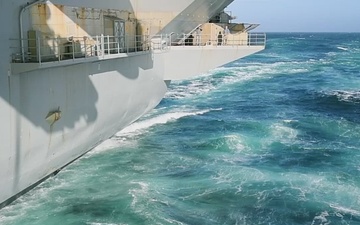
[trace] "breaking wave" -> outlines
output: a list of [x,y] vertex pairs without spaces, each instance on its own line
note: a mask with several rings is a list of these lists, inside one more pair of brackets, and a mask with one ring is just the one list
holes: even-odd
[[333,95],[333,96],[337,97],[338,100],[348,102],[360,103],[360,91],[346,91],[336,90],[328,93],[329,95]]
[[[130,134],[137,134],[156,125],[163,124],[164,124],[175,121],[181,118],[190,116],[201,115],[211,111],[211,109],[208,109],[206,110],[191,111],[175,112],[171,112],[153,117],[146,120],[133,123],[116,134],[115,136],[120,137],[125,135],[127,136]],[[220,109],[212,109],[213,110],[222,110]]]

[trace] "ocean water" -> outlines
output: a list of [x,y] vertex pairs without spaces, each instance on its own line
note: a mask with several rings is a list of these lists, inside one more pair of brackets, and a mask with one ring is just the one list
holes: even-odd
[[157,108],[139,121],[117,134],[80,159],[0,211],[0,224],[9,225],[61,224],[70,225],[169,224],[186,225],[220,224],[245,225],[269,224],[280,225],[301,224],[316,225],[343,224],[360,225],[360,34],[344,33],[269,33],[266,49],[258,54],[242,59],[189,80],[173,82],[166,96]]

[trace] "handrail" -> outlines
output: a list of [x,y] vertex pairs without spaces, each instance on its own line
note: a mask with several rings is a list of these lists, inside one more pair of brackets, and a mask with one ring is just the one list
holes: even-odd
[[[217,36],[219,35],[202,33],[196,35],[192,38],[187,39],[183,42],[180,45],[178,41],[175,41],[180,38],[175,37],[173,42],[171,42],[171,46],[265,46],[266,42],[266,33],[242,33],[223,35],[221,37]],[[181,36],[183,34],[177,34],[177,36]]]
[[[111,36],[99,35],[92,37],[88,36],[80,37],[63,38],[55,37],[48,37],[44,38],[39,36],[35,38],[22,39],[19,41],[27,43],[26,47],[22,45],[19,47],[13,44],[10,46],[12,54],[12,62],[17,63],[38,62],[38,63],[58,61],[81,58],[97,57],[103,58],[107,55],[122,54],[150,51],[150,44],[148,36],[142,35]],[[14,41],[14,43],[18,43],[19,39],[10,39],[10,41]]]
[[39,63],[70,60],[75,60],[79,58],[90,58],[95,57],[98,59],[103,59],[108,55],[118,55],[123,57],[127,54],[141,52],[147,52],[152,50],[161,52],[169,50],[172,46],[193,47],[209,47],[207,46],[222,47],[257,46],[265,46],[267,36],[263,33],[246,33],[230,34],[220,40],[216,35],[206,34],[198,35],[197,40],[187,40],[180,44],[177,37],[171,38],[175,35],[180,35],[172,33],[169,35],[160,35],[154,36],[150,39],[147,35],[108,36],[105,35],[64,38],[54,37],[43,37],[40,35],[35,35],[36,38],[22,39],[20,40],[27,45],[18,47],[19,39],[10,39],[11,43],[16,43],[10,45],[13,63]]

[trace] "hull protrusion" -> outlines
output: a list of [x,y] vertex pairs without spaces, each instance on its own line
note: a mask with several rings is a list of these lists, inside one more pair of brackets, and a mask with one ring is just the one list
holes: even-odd
[[61,118],[61,113],[60,108],[59,106],[57,110],[50,111],[45,118],[45,119],[49,124],[51,126],[57,121]]

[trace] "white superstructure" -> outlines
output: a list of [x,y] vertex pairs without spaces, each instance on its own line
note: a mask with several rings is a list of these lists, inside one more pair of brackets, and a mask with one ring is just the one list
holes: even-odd
[[[0,1],[0,17],[3,22],[0,46],[0,149],[0,206],[4,206],[22,193],[57,171],[154,108],[162,99],[171,80],[184,79],[264,49],[265,43],[265,34],[252,34],[247,32],[248,25],[229,23],[229,19],[222,10],[234,0],[108,0],[104,1],[58,0],[28,2],[23,0]],[[227,25],[231,29],[229,33],[224,32]]]

